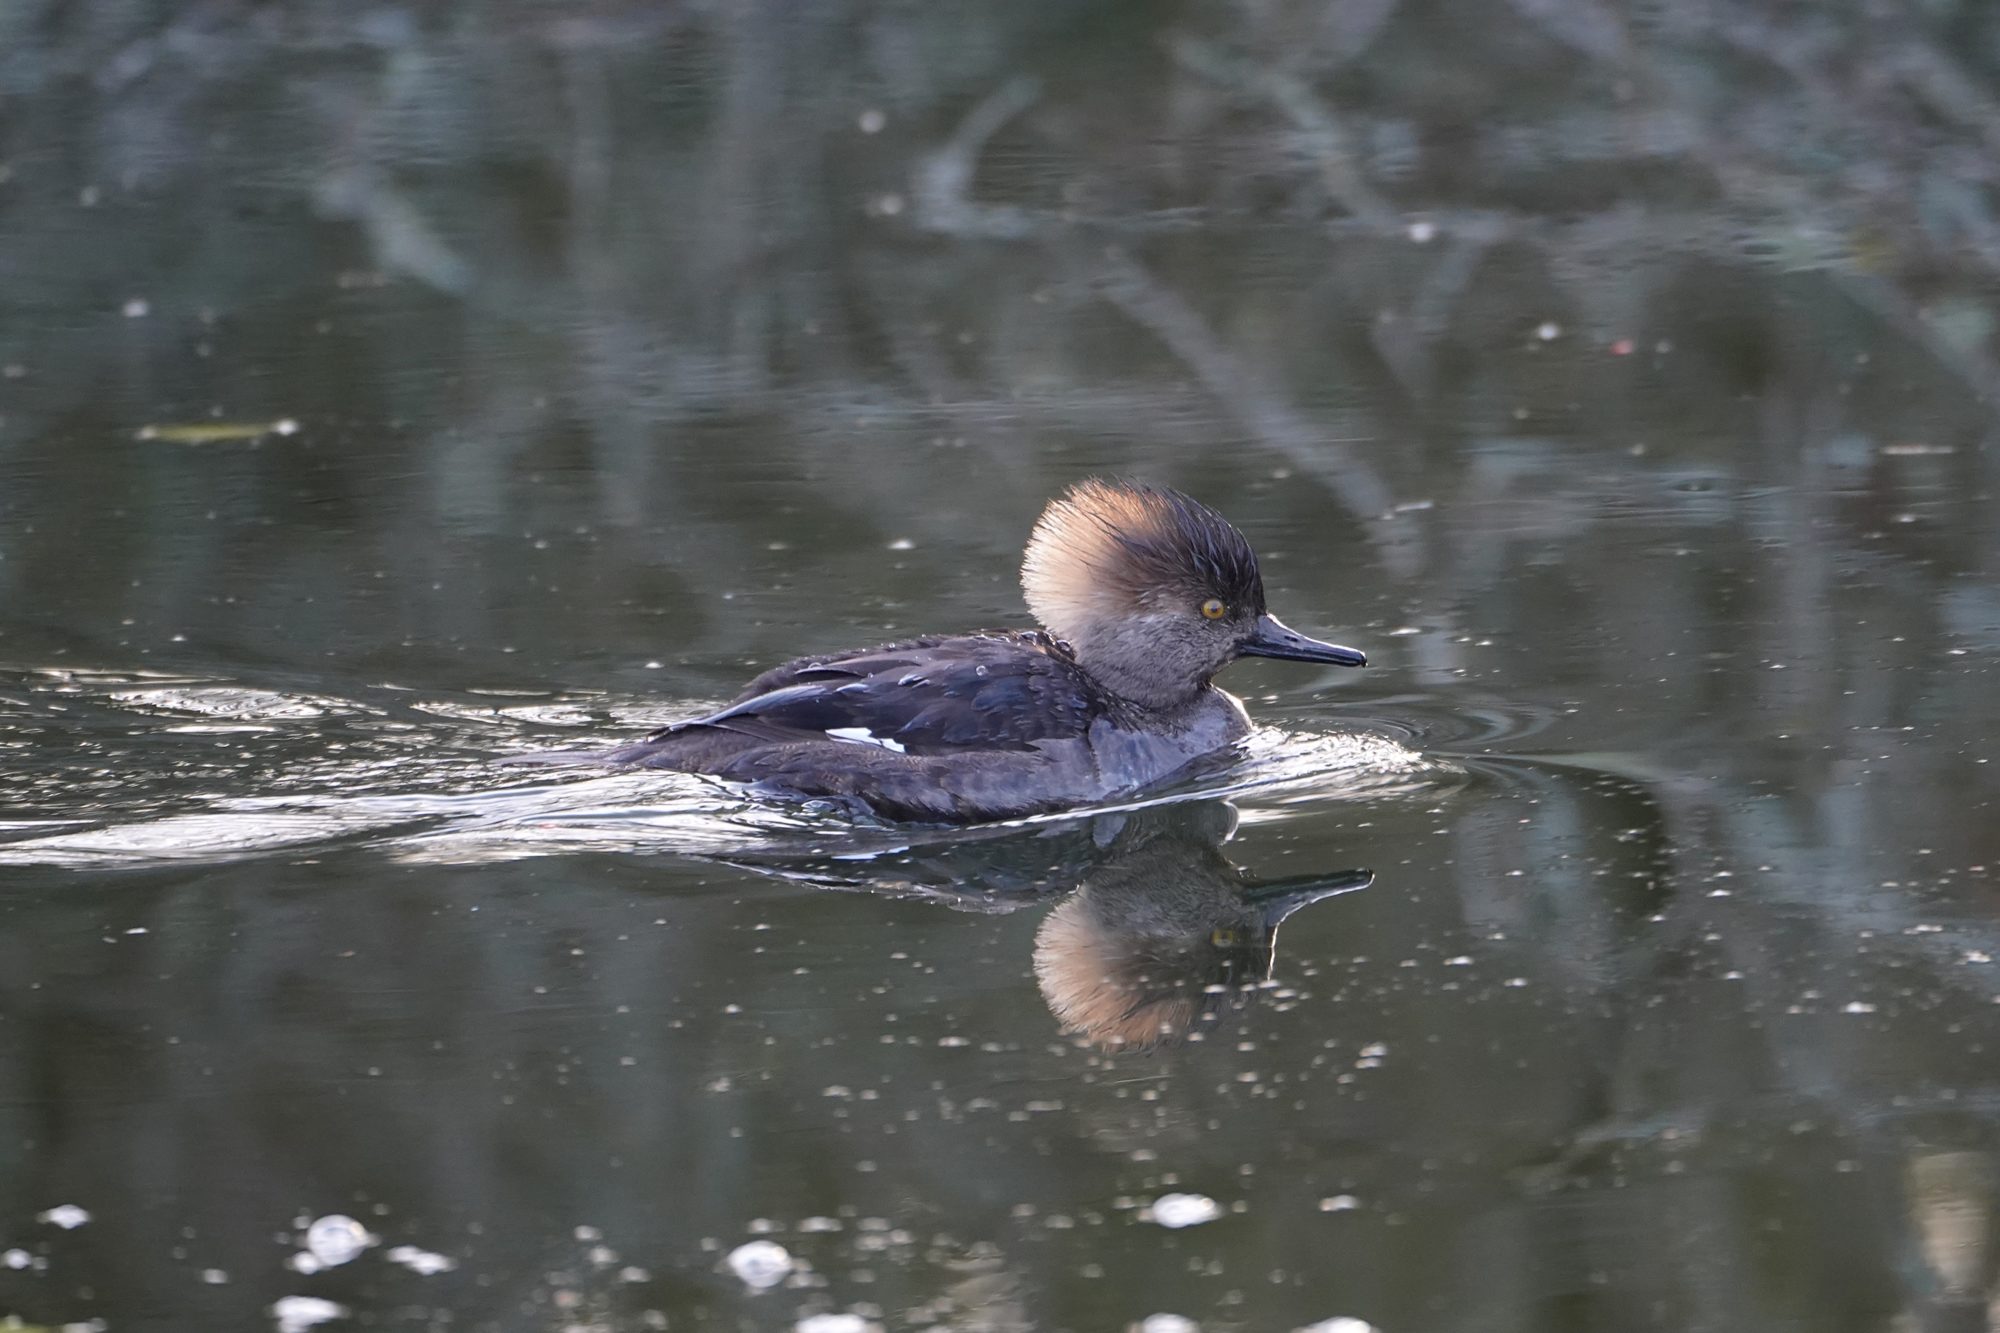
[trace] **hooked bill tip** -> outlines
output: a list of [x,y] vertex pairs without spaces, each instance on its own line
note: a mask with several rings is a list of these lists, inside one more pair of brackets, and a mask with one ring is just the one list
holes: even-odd
[[1367,664],[1366,654],[1355,649],[1314,639],[1291,629],[1273,616],[1265,615],[1259,619],[1253,632],[1238,648],[1241,655],[1314,662],[1360,668]]

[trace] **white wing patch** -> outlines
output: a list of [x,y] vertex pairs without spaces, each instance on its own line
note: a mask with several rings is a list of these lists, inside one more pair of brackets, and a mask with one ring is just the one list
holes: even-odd
[[885,737],[876,737],[867,727],[842,727],[827,729],[825,734],[838,740],[854,743],[872,745],[899,753],[906,753],[905,745],[891,738]]

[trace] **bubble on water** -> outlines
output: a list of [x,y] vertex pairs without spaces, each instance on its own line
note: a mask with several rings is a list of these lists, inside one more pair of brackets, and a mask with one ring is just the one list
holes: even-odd
[[457,1266],[455,1261],[446,1256],[408,1245],[391,1248],[384,1256],[391,1262],[400,1265],[421,1276],[428,1276],[452,1270]]
[[347,1215],[333,1214],[315,1219],[307,1229],[305,1243],[307,1252],[324,1267],[336,1267],[349,1262],[378,1242],[378,1237],[369,1232],[362,1223]]
[[68,1230],[80,1227],[91,1220],[91,1214],[81,1207],[71,1204],[62,1204],[37,1214],[37,1220]]
[[1342,1316],[1327,1319],[1298,1329],[1295,1333],[1378,1333],[1374,1326],[1361,1319],[1349,1316]]
[[269,1308],[275,1320],[278,1333],[303,1333],[319,1325],[348,1315],[348,1308],[335,1302],[317,1297],[296,1295],[281,1298]]
[[1221,1209],[1215,1200],[1204,1195],[1189,1193],[1169,1193],[1156,1199],[1150,1209],[1151,1220],[1162,1226],[1176,1229],[1211,1222],[1221,1215]]
[[319,1260],[309,1253],[301,1251],[294,1254],[287,1260],[287,1267],[300,1274],[311,1275],[320,1272],[324,1266]]
[[214,1285],[226,1284],[230,1278],[226,1270],[218,1268],[207,1268],[201,1274],[201,1279],[205,1284]]
[[1360,1205],[1356,1196],[1349,1194],[1343,1194],[1320,1199],[1319,1205],[1320,1211],[1333,1212],[1354,1210]]
[[794,1265],[793,1257],[782,1246],[767,1240],[757,1240],[739,1246],[728,1255],[726,1262],[731,1271],[752,1290],[761,1290],[777,1285],[791,1272]]
[[1141,1333],[1199,1333],[1199,1325],[1192,1319],[1182,1315],[1170,1313],[1156,1313],[1145,1318],[1138,1326]]
[[32,1256],[28,1251],[18,1248],[11,1248],[0,1254],[0,1263],[9,1269],[20,1270],[28,1268],[32,1263]]

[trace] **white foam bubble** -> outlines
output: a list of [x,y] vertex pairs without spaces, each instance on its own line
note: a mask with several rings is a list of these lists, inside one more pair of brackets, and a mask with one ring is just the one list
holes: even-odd
[[1220,1205],[1208,1196],[1191,1193],[1170,1193],[1155,1199],[1150,1211],[1151,1220],[1162,1226],[1175,1229],[1207,1223],[1222,1215]]
[[446,1256],[408,1245],[401,1245],[388,1250],[385,1255],[388,1260],[422,1276],[428,1276],[454,1269],[457,1265],[455,1261]]
[[336,1267],[349,1262],[378,1242],[378,1238],[356,1219],[342,1214],[331,1214],[316,1219],[308,1226],[305,1243],[307,1252],[324,1267]]
[[873,1322],[861,1315],[849,1312],[824,1312],[805,1317],[795,1324],[793,1333],[881,1333],[881,1325]]
[[737,1277],[753,1290],[766,1289],[781,1283],[794,1267],[794,1259],[782,1246],[767,1240],[756,1240],[737,1247],[727,1257],[727,1265]]
[[278,1333],[303,1333],[323,1323],[346,1316],[349,1312],[348,1308],[335,1302],[318,1297],[295,1295],[281,1298],[269,1308],[275,1320]]

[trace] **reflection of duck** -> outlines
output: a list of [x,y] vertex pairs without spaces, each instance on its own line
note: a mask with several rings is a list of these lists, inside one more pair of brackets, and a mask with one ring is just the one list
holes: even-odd
[[831,887],[930,899],[963,911],[1004,913],[1061,896],[1037,931],[1033,965],[1043,996],[1063,1028],[1108,1048],[1148,1048],[1176,1038],[1271,973],[1277,925],[1304,905],[1369,885],[1370,871],[1347,870],[1252,883],[1219,850],[1235,829],[1235,808],[1222,800],[1176,804],[1025,828],[968,830],[879,851],[730,857],[731,863],[771,875]]
[[1359,869],[1252,884],[1218,849],[1233,820],[1233,809],[1220,803],[1201,808],[1228,818],[1219,838],[1210,820],[1141,829],[1118,846],[1119,854],[1093,870],[1076,890],[1052,909],[1037,932],[1034,968],[1044,999],[1065,1029],[1105,1048],[1146,1049],[1177,1039],[1218,1011],[1223,1001],[1268,978],[1274,962],[1276,930],[1285,917],[1313,902],[1367,886],[1373,873]]

